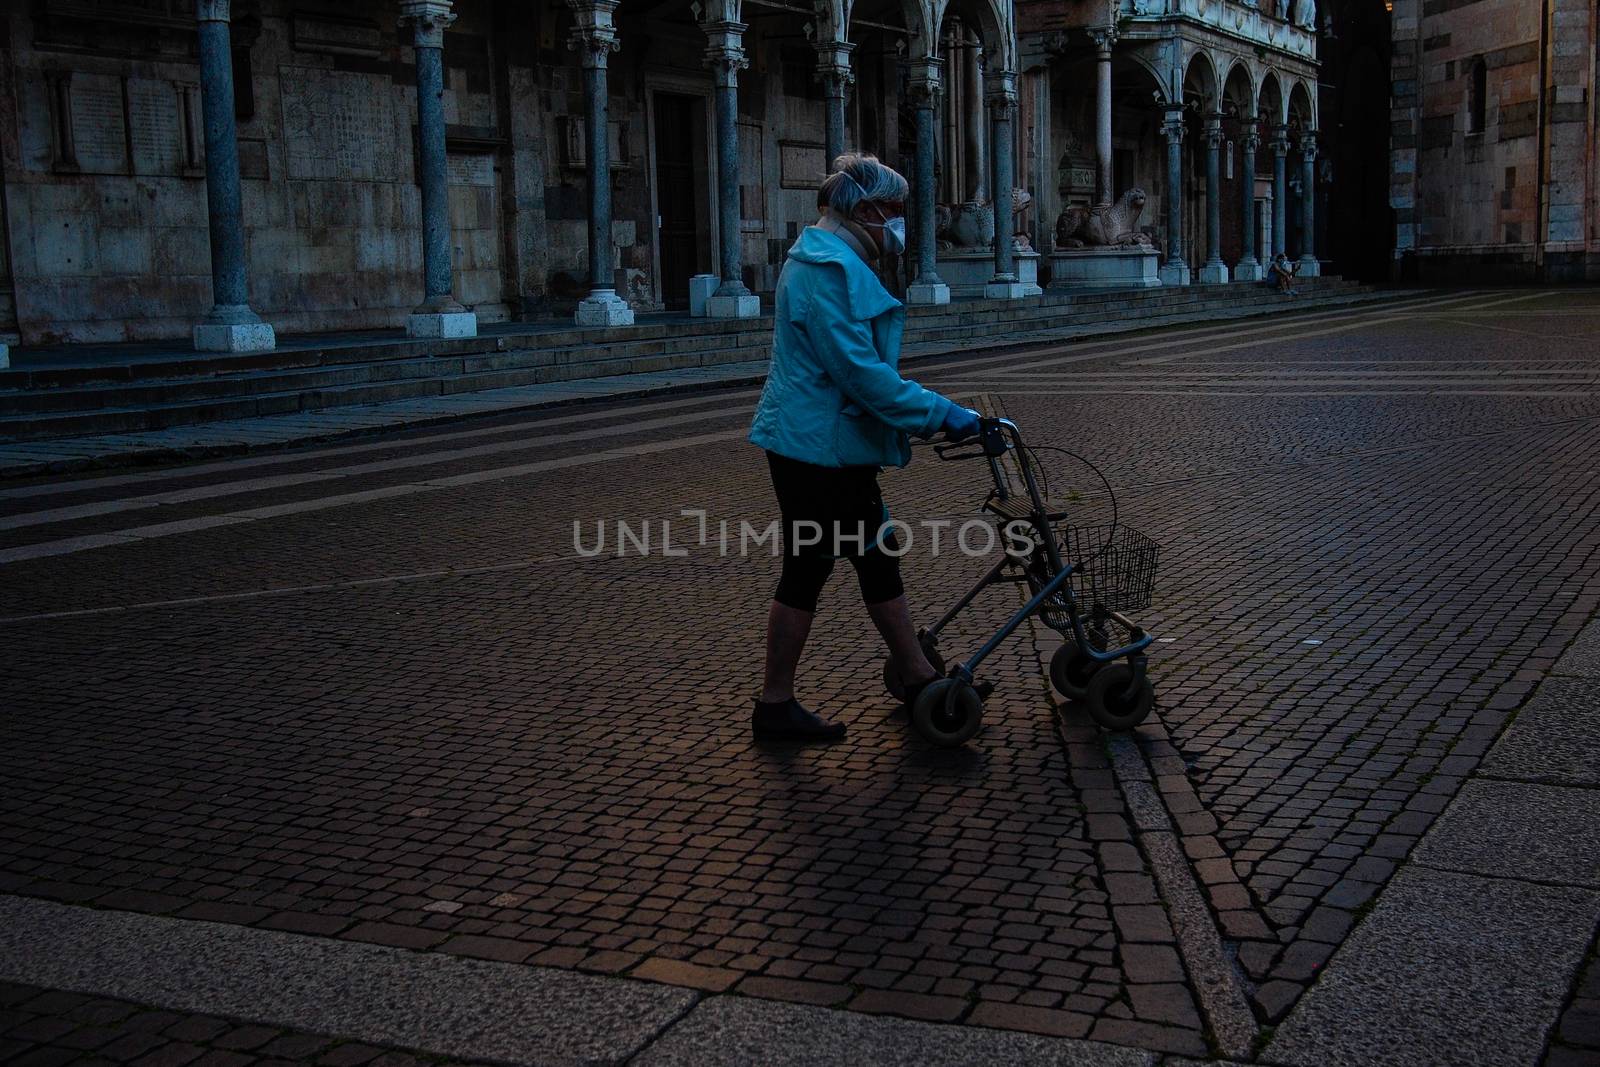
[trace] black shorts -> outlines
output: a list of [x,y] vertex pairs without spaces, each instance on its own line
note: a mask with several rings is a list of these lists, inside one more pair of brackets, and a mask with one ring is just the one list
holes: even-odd
[[[824,556],[835,559],[859,556],[879,543],[879,533],[888,517],[877,479],[878,466],[827,467],[811,464],[768,452],[767,457],[783,523],[783,539],[785,556]],[[895,546],[892,531],[884,531],[884,544],[892,550]]]
[[774,598],[781,604],[814,613],[821,592],[838,558],[848,559],[856,571],[864,602],[871,606],[897,598],[904,594],[893,531],[882,529],[888,517],[877,482],[878,467],[827,468],[767,452],[769,464],[782,519],[784,556],[782,575]]

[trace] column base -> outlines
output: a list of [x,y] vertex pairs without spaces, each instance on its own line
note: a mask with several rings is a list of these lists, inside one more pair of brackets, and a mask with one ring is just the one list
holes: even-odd
[[1199,271],[1199,281],[1203,284],[1220,284],[1229,282],[1229,271],[1225,263],[1219,262],[1207,262]]
[[1234,267],[1232,277],[1235,282],[1260,282],[1265,276],[1264,269],[1258,261],[1253,259],[1242,260]]
[[1307,255],[1299,258],[1299,275],[1303,277],[1315,277],[1321,275],[1320,262],[1315,256]]
[[249,323],[221,324],[210,323],[197,325],[193,328],[193,347],[198,351],[211,351],[235,353],[275,350],[275,335],[272,325],[261,322]]
[[1163,286],[1186,286],[1192,283],[1192,273],[1187,263],[1179,261],[1170,261],[1160,266],[1158,273],[1159,278]]
[[713,295],[707,298],[705,305],[705,317],[716,319],[736,319],[755,318],[760,315],[760,301],[757,295],[747,292],[733,295]]
[[720,283],[720,278],[713,274],[692,275],[689,281],[689,313],[691,317],[705,317],[707,303],[714,294]]
[[906,303],[914,305],[941,305],[948,304],[951,298],[949,286],[942,281],[926,282],[919,281],[909,286],[907,290]]
[[449,312],[419,312],[411,314],[407,321],[407,335],[419,339],[447,339],[476,337],[477,333],[477,322],[475,313],[468,311]]
[[1020,281],[1009,279],[997,279],[986,283],[984,290],[984,298],[991,300],[1009,300],[1020,299],[1027,295],[1027,287]]
[[576,324],[583,327],[613,327],[634,324],[634,314],[632,308],[616,294],[613,289],[594,290],[578,304],[575,317]]

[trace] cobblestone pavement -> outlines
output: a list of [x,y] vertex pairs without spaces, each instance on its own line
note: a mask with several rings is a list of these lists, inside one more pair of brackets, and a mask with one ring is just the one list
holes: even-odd
[[[1209,1021],[1101,738],[1071,705],[1053,710],[1036,640],[1011,641],[983,669],[998,686],[979,739],[952,753],[921,744],[880,688],[880,654],[846,574],[830,586],[800,684],[807,702],[850,723],[848,742],[824,750],[753,745],[746,724],[776,561],[692,544],[682,558],[661,552],[659,519],[681,546],[696,530],[684,507],[764,527],[772,509],[761,456],[740,440],[754,396],[748,390],[477,424],[265,457],[0,488],[0,632],[9,656],[0,698],[0,892],[643,979],[788,1001],[1207,1054]],[[1563,648],[1600,605],[1599,362],[1579,343],[1600,329],[1600,295],[1526,290],[1432,295],[1405,304],[921,364],[924,381],[1011,415],[1032,439],[1088,455],[1114,484],[1122,517],[1164,545],[1151,629],[1160,714],[1138,740],[1260,1025],[1282,1019]],[[982,499],[983,469],[922,455],[884,482],[896,516],[966,518]],[[907,587],[924,617],[957,595],[982,562],[912,546]],[[576,554],[601,520],[656,521],[652,555]],[[1593,965],[1549,1061],[1566,1064],[1592,1030]],[[1016,604],[998,593],[953,628],[946,650],[972,647]],[[1069,463],[1062,480],[1094,487]]]

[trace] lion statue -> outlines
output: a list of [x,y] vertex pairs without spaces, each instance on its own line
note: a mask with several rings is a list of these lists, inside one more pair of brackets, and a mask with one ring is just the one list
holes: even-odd
[[1055,248],[1110,247],[1136,246],[1159,251],[1150,237],[1138,229],[1138,222],[1147,198],[1143,190],[1136,187],[1126,190],[1115,204],[1103,204],[1090,207],[1070,207],[1063,211],[1056,221]]
[[[939,250],[992,248],[994,242],[995,222],[993,205],[987,200],[973,200],[957,205],[937,205],[935,209],[936,224],[935,232]],[[1017,217],[1025,213],[1032,204],[1032,195],[1024,189],[1014,188],[1013,193],[1013,233],[1017,231]]]

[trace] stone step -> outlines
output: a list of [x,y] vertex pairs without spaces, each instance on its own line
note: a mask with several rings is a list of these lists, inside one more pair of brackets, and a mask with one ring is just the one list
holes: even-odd
[[594,364],[597,349],[607,352],[606,358],[624,362],[659,356],[673,357],[690,366],[696,357],[726,349],[768,344],[771,333],[767,330],[669,336],[606,345],[589,344],[551,348],[522,348],[482,354],[448,355],[258,370],[244,373],[206,373],[175,377],[143,379],[131,384],[98,382],[75,386],[0,390],[0,416],[151,405],[181,400],[204,401],[292,390],[312,390],[372,382],[524,369],[573,363]]
[[504,370],[442,374],[305,389],[288,389],[222,397],[81,410],[49,411],[0,416],[0,440],[29,441],[59,437],[157,430],[176,426],[472,392],[498,388],[632,374],[766,359],[770,344],[764,339],[760,344],[718,349],[688,357],[667,355],[581,360]]
[[[311,391],[366,382],[390,382],[408,378],[497,370],[511,370],[576,361],[592,362],[595,345],[591,344],[516,349],[482,354],[424,356],[410,359],[387,358],[351,363],[324,365],[309,359],[294,361],[294,365],[241,373],[230,365],[226,374],[210,371],[179,377],[150,377],[133,384],[109,383],[0,390],[0,416],[113,408],[128,408],[180,401],[211,401],[293,390]],[[957,312],[917,317],[912,334],[919,339],[957,338],[1003,323],[1026,324],[1033,330],[1064,328],[1088,323],[1104,312],[1081,308],[1078,301],[1052,309],[1033,300],[1028,307],[994,307],[959,305]],[[664,354],[683,355],[762,343],[770,334],[764,329],[654,336],[609,344],[609,357],[623,361]],[[1135,301],[1148,310],[1188,304],[1213,304],[1229,294],[1184,293]]]
[[[379,360],[266,368],[252,371],[69,386],[0,391],[0,440],[16,441],[169,428],[189,424],[573,380],[681,369],[768,358],[771,334],[770,320],[745,320],[738,327],[685,320],[674,329],[654,329],[617,343],[590,335],[587,343],[545,347],[512,347],[405,358],[387,353]],[[1046,341],[1114,321],[1148,327],[1263,308],[1261,290],[1242,285],[1084,294],[1068,301],[1052,295],[1001,305],[978,302],[914,309],[907,333],[908,350],[922,353],[942,347],[962,350],[1000,343]],[[1335,279],[1320,279],[1293,307],[1302,308],[1370,293],[1372,288]],[[549,330],[540,337],[582,337],[582,331]],[[516,334],[498,341],[524,341],[529,334]],[[351,350],[319,349],[315,354]]]

